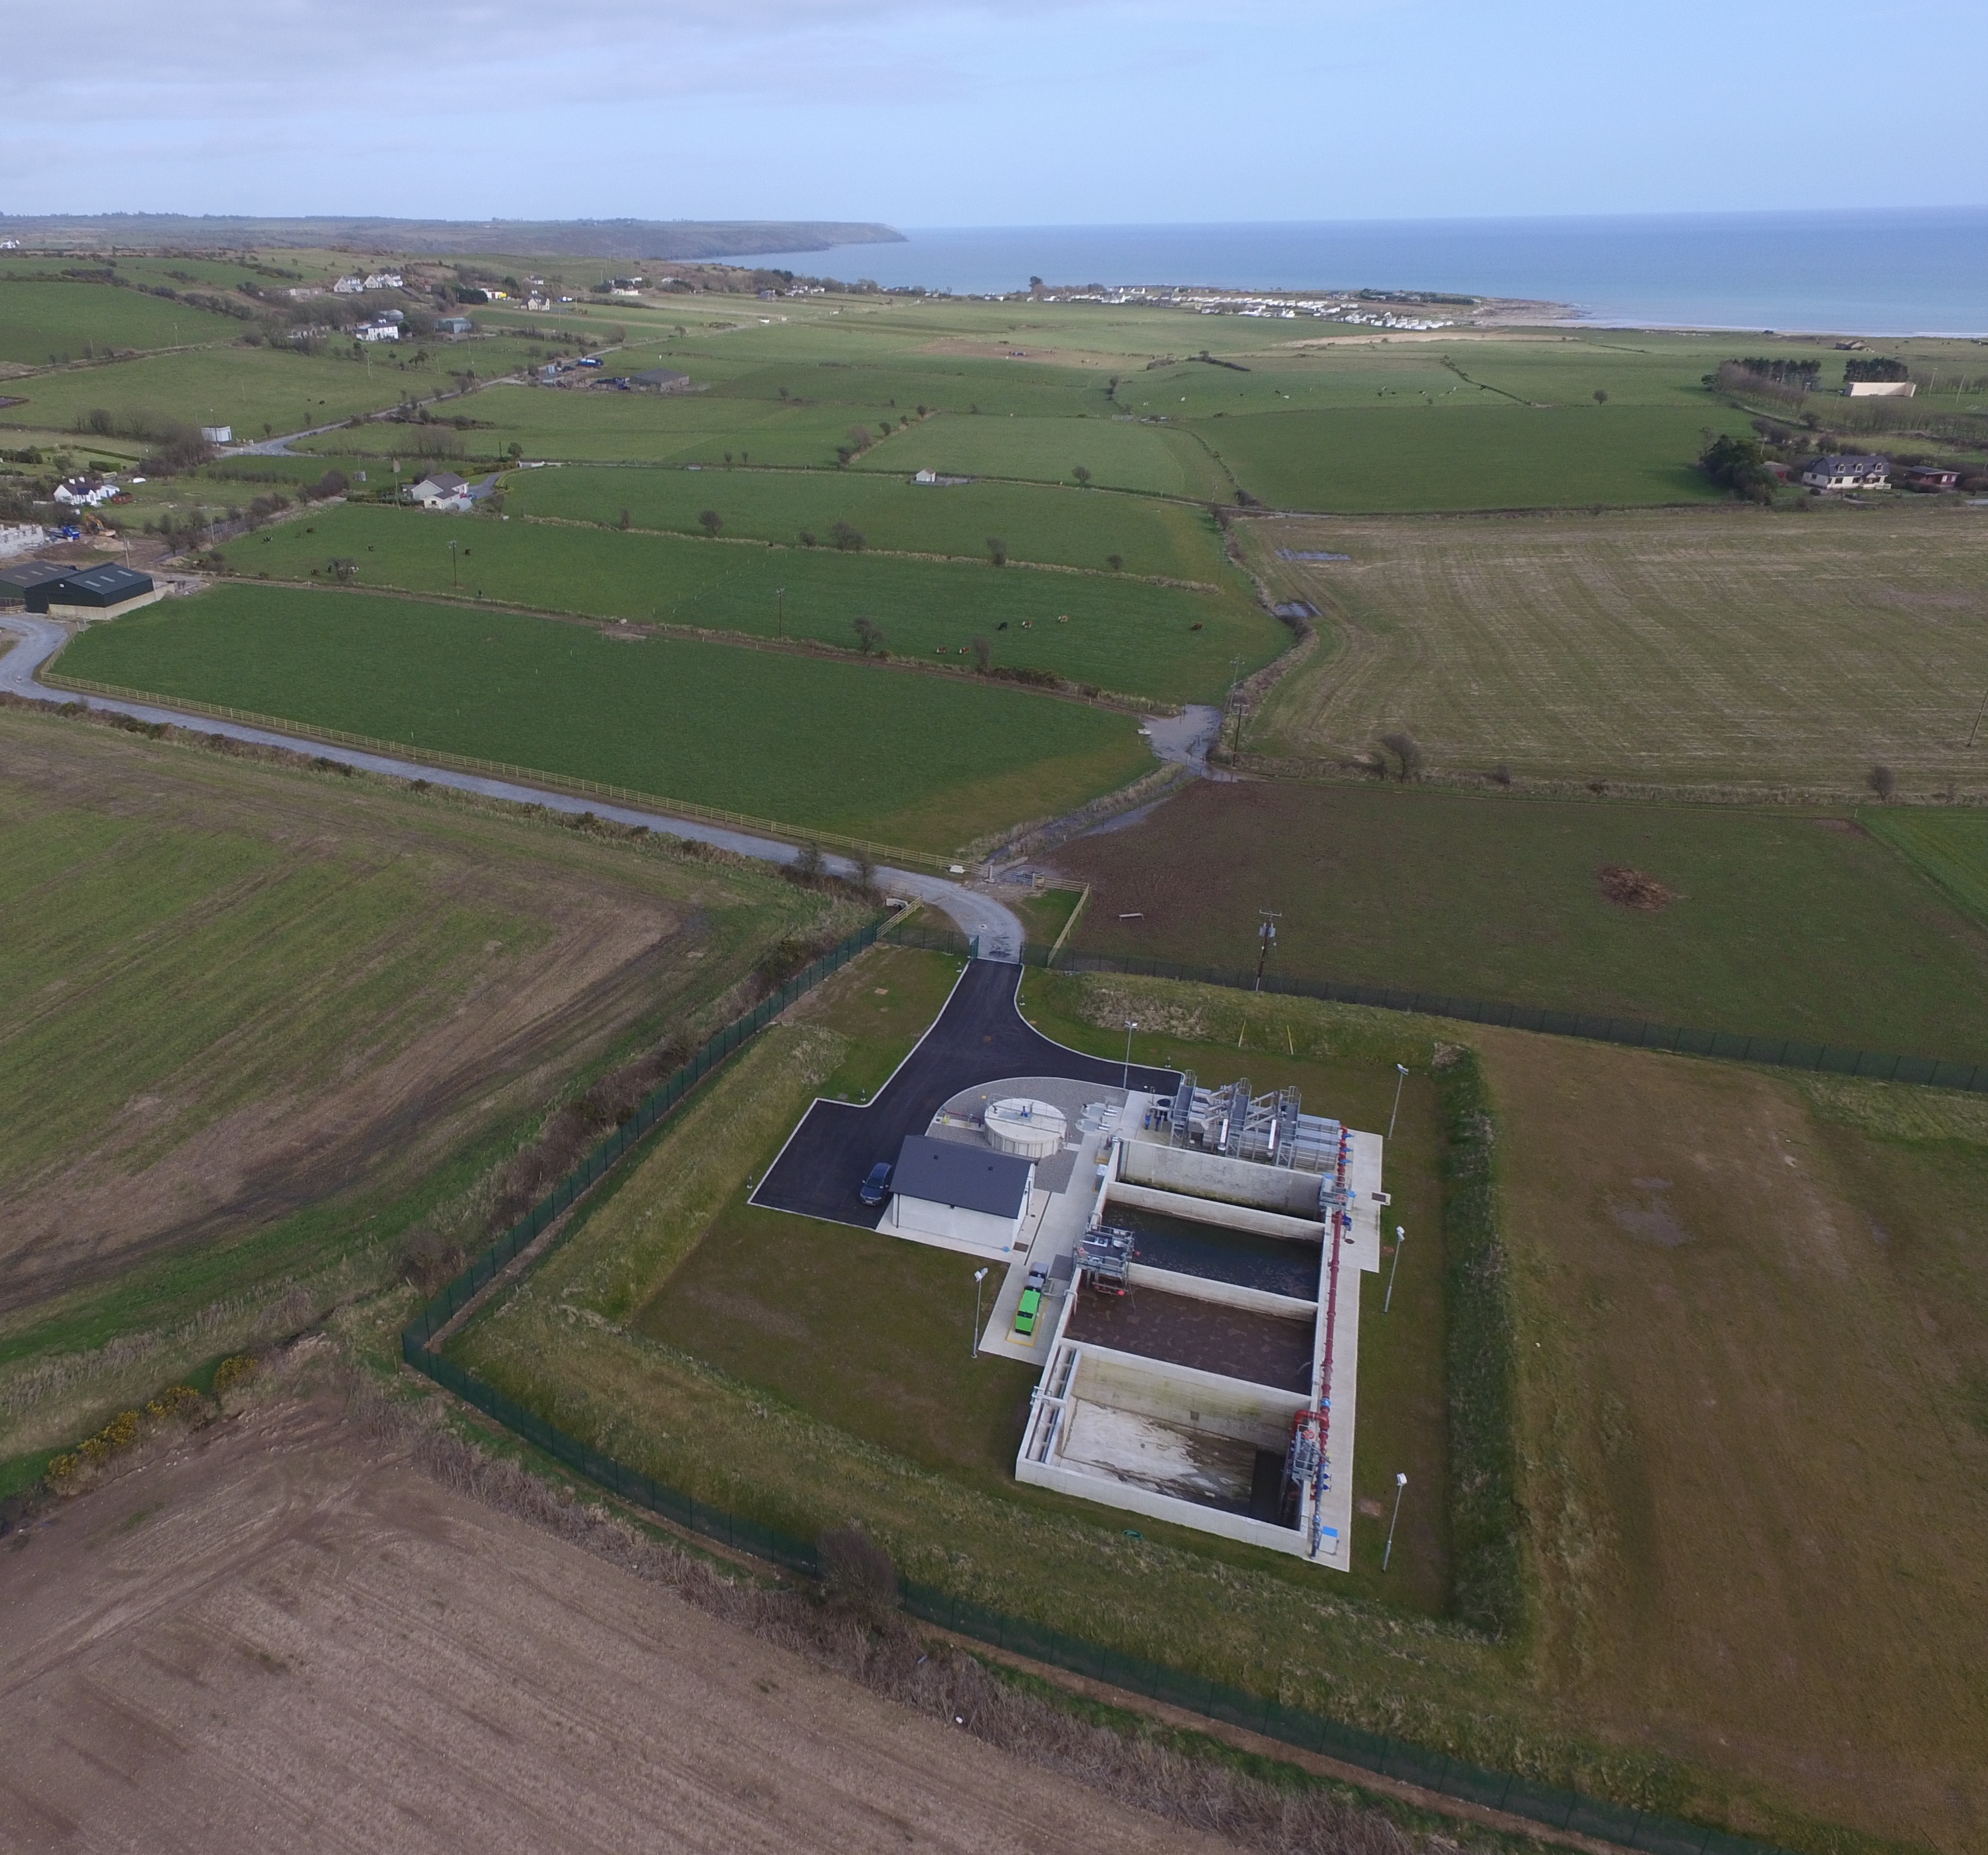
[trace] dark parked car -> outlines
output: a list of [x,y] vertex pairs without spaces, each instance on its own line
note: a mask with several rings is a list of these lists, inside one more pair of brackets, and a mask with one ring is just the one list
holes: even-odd
[[880,1161],[871,1169],[859,1188],[859,1196],[864,1205],[874,1206],[883,1204],[889,1194],[893,1168],[889,1162]]

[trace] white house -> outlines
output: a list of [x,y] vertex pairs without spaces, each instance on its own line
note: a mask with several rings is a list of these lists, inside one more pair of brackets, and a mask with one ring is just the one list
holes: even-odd
[[1005,1252],[1019,1241],[1036,1174],[1034,1162],[975,1144],[915,1135],[904,1139],[893,1175],[890,1221],[899,1233],[976,1249]]
[[0,558],[7,558],[19,554],[32,552],[45,546],[48,539],[46,530],[39,524],[0,524]]
[[1815,490],[1836,491],[1888,488],[1891,461],[1888,457],[1868,454],[1832,454],[1816,458],[1802,470],[1801,482]]
[[360,325],[352,331],[354,340],[363,343],[375,343],[384,341],[399,341],[401,330],[397,323],[381,321]]
[[226,445],[232,441],[232,425],[205,425],[200,428],[201,440],[208,444],[216,445]]
[[396,272],[380,272],[367,275],[361,282],[362,289],[367,291],[390,288],[397,289],[403,287],[402,273]]
[[83,477],[76,477],[58,485],[53,493],[55,501],[73,507],[93,509],[115,499],[123,492],[115,482],[101,481]]
[[428,508],[466,499],[468,485],[465,478],[454,472],[438,470],[424,477],[404,491],[404,500]]
[[336,280],[331,287],[335,294],[362,294],[367,286],[362,277],[357,276],[342,276]]

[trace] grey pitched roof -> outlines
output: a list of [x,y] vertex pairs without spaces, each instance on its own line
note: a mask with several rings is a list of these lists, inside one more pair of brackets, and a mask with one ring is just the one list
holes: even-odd
[[115,603],[154,590],[154,582],[149,575],[119,565],[108,564],[69,572],[46,589],[51,598],[57,602],[92,604]]
[[979,1147],[915,1135],[904,1139],[891,1183],[894,1192],[1001,1218],[1018,1218],[1025,1208],[1033,1166],[1029,1161]]
[[38,560],[12,562],[0,568],[0,583],[21,590],[27,590],[66,578],[74,569],[73,566],[53,564]]

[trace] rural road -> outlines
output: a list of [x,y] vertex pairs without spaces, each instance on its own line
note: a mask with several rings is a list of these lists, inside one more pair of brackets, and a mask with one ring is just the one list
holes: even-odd
[[[96,709],[316,755],[361,769],[576,814],[585,812],[779,863],[793,863],[802,854],[796,846],[730,829],[511,781],[471,774],[320,742],[309,738],[167,708],[79,695],[42,684],[36,673],[66,640],[63,627],[43,617],[12,613],[0,616],[0,641],[10,634],[17,640],[0,660],[0,688],[29,700],[52,702],[79,701]],[[946,914],[962,933],[979,941],[981,958],[1018,962],[1026,934],[1019,919],[1006,906],[962,884],[917,873],[880,866],[875,873],[886,892],[917,898]],[[825,864],[833,873],[853,875],[855,867],[849,859],[828,856]]]

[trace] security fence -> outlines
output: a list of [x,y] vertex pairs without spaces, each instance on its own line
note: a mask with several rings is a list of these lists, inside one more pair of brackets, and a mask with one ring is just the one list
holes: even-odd
[[403,1352],[414,1363],[409,1347],[425,1348],[434,1336],[550,1225],[607,1174],[709,1073],[801,996],[876,941],[879,927],[874,922],[853,934],[708,1040],[689,1059],[641,1101],[630,1117],[606,1137],[545,1196],[475,1259],[416,1316],[403,1335]]
[[[1259,985],[1253,971],[1137,957],[1120,957],[1065,950],[1053,952],[1033,944],[1023,950],[1023,963],[1063,971],[1157,978],[1272,995],[1303,997],[1662,1051],[1964,1091],[1988,1092],[1988,1064],[1897,1055],[1789,1039],[1678,1028],[1610,1014],[1559,1011],[1452,995],[1266,974]],[[886,928],[882,938],[892,944],[955,953],[971,951],[971,943],[958,935],[908,923]]]
[[[1788,1855],[1777,1847],[1512,1775],[1498,1773],[1388,1735],[1368,1732],[1200,1676],[1086,1641],[922,1583],[901,1583],[902,1606],[910,1616],[969,1639],[1217,1722],[1229,1724],[1385,1779],[1652,1855]],[[433,1339],[539,1235],[608,1172],[704,1078],[792,1003],[877,940],[965,951],[958,937],[902,927],[881,931],[874,923],[850,936],[710,1039],[538,1203],[426,1304],[401,1334],[403,1361],[564,1467],[630,1504],[695,1535],[811,1579],[822,1576],[815,1544],[704,1502],[593,1448],[431,1348]]]

